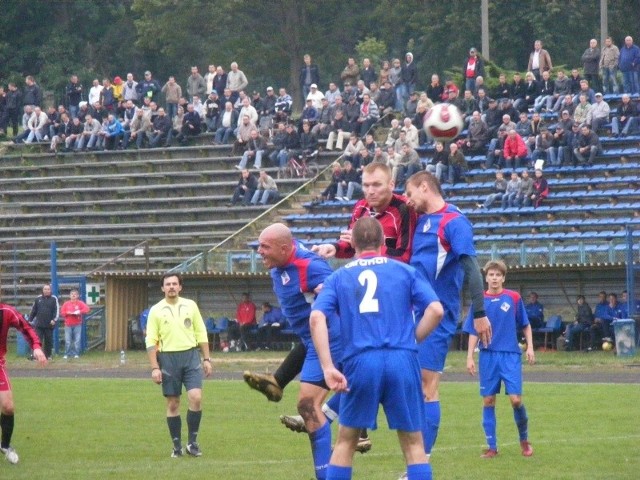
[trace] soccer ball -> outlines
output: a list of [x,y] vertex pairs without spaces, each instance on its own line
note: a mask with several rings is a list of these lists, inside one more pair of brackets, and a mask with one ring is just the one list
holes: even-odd
[[609,341],[605,341],[602,345],[602,350],[605,351],[611,351],[613,348],[613,343]]
[[461,113],[456,106],[447,103],[435,104],[431,109],[427,111],[423,125],[424,129],[428,136],[438,141],[446,142],[450,142],[460,135],[463,129],[464,125]]

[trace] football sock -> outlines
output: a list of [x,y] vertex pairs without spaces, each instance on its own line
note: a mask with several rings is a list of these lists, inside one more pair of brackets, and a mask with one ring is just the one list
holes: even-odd
[[520,441],[528,440],[528,418],[526,410],[524,404],[522,404],[517,408],[513,408],[514,419],[518,429],[519,437]]
[[433,446],[435,445],[438,433],[441,415],[440,402],[436,401],[434,402],[425,402],[425,410],[424,408],[425,420],[423,423],[423,436],[425,451],[430,456]]
[[273,375],[279,385],[283,390],[301,371],[306,355],[306,348],[303,343],[298,343],[289,353]]
[[497,450],[496,425],[495,406],[484,406],[483,409],[483,422],[482,422],[487,444],[489,449]]
[[175,449],[181,448],[181,418],[179,415],[175,417],[167,417],[167,422],[169,429],[170,435]]
[[333,422],[337,417],[338,419],[339,412],[340,398],[340,394],[335,394],[322,406],[322,410],[326,417],[329,422]]
[[352,467],[347,467],[332,465],[330,464],[327,469],[327,473],[326,480],[351,480],[352,476]]
[[3,448],[9,448],[14,426],[14,415],[0,414],[0,428],[1,432],[0,447]]
[[432,469],[430,463],[425,463],[423,464],[415,464],[407,466],[407,480],[432,480]]
[[202,411],[194,411],[188,410],[187,413],[188,438],[188,443],[193,443],[197,441],[197,437],[200,423],[202,415]]
[[326,480],[327,470],[332,451],[331,444],[331,430],[329,422],[325,422],[321,428],[314,432],[309,434],[315,470],[316,479],[321,480]]

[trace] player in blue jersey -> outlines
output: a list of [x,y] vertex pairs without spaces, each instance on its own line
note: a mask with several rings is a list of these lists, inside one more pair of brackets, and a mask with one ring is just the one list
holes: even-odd
[[[306,353],[300,376],[301,382],[298,404],[298,411],[302,417],[311,442],[316,478],[326,479],[326,471],[331,453],[331,432],[330,425],[322,410],[322,405],[328,394],[328,388],[311,337],[309,318],[315,294],[332,271],[326,261],[293,239],[291,232],[284,224],[276,223],[264,229],[259,237],[258,252],[261,256],[264,264],[270,271],[274,291],[284,315],[306,349]],[[341,357],[341,346],[338,329],[339,319],[334,315],[328,319],[328,327],[331,333],[331,353],[338,362]]]
[[[432,479],[431,468],[424,450],[421,432],[423,403],[416,340],[421,341],[438,325],[443,313],[442,307],[431,287],[413,268],[382,255],[381,251],[384,241],[383,231],[379,222],[373,218],[363,217],[356,222],[352,232],[352,243],[358,257],[327,278],[314,304],[310,322],[313,339],[323,369],[326,383],[333,391],[344,392],[340,397],[340,429],[327,474],[327,480],[351,480],[353,456],[361,428],[375,428],[379,404],[383,405],[390,429],[397,429],[400,443],[406,461],[409,480]],[[334,358],[330,346],[331,335],[327,326],[328,320],[338,312],[340,316],[340,333],[343,347],[342,358]],[[422,314],[417,326],[414,321],[414,309]],[[335,365],[342,360],[344,375]]]
[[[517,332],[522,328],[526,341],[526,359],[532,365],[535,361],[532,338],[532,331],[521,296],[517,292],[503,288],[506,277],[507,266],[501,261],[489,261],[484,268],[488,288],[484,295],[485,309],[493,327],[492,342],[488,345],[483,342],[480,344],[479,363],[480,394],[483,398],[483,425],[488,447],[481,456],[485,458],[493,458],[498,454],[496,432],[496,422],[495,407],[496,395],[501,389],[501,383],[505,384],[505,392],[509,397],[513,410],[515,422],[518,430],[522,455],[528,457],[533,456],[533,450],[528,440],[528,416],[522,400],[522,364]],[[473,316],[469,315],[462,329],[469,334],[467,368],[470,374],[475,375],[476,369],[473,355],[479,339],[473,325]]]
[[430,283],[444,307],[444,318],[436,329],[419,347],[419,354],[425,403],[425,421],[423,427],[423,434],[426,452],[429,456],[436,440],[440,422],[439,384],[450,342],[455,333],[460,313],[460,299],[464,278],[466,278],[471,297],[474,325],[482,341],[488,345],[491,340],[491,325],[484,311],[482,275],[479,268],[473,243],[473,233],[471,224],[458,208],[445,202],[439,182],[430,172],[422,171],[411,176],[406,184],[406,194],[410,203],[420,214],[413,239],[410,265],[414,266]]

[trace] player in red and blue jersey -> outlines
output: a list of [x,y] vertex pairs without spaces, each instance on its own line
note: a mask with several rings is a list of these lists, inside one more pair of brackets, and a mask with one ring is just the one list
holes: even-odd
[[[298,411],[302,417],[311,442],[316,478],[325,479],[331,451],[331,432],[330,425],[322,410],[322,405],[328,394],[328,388],[311,337],[309,322],[312,303],[318,290],[332,271],[326,261],[293,239],[291,232],[285,225],[277,223],[265,228],[260,235],[258,252],[261,256],[264,264],[270,271],[274,291],[284,315],[305,347],[306,353],[301,373],[301,383],[298,404]],[[331,355],[339,361],[342,355],[339,334],[339,319],[335,315],[329,318],[328,327],[331,333]]]
[[[501,391],[501,383],[505,384],[505,392],[509,397],[513,410],[514,418],[518,431],[522,454],[527,457],[533,455],[533,450],[528,440],[528,416],[522,400],[522,369],[521,352],[518,342],[518,331],[522,329],[526,342],[526,357],[530,365],[535,362],[532,338],[532,330],[527,317],[525,306],[519,293],[503,288],[506,277],[507,267],[503,261],[488,261],[484,268],[488,288],[484,295],[485,310],[491,321],[493,332],[491,344],[480,343],[479,364],[480,394],[483,398],[483,426],[488,446],[481,458],[493,458],[498,454],[496,432],[496,421],[495,408],[496,394]],[[473,355],[479,340],[473,325],[473,316],[470,312],[462,329],[469,334],[467,365],[468,372],[475,376],[476,369]]]
[[419,347],[419,354],[425,403],[425,418],[423,433],[426,453],[430,454],[437,437],[440,421],[439,384],[450,342],[455,333],[460,313],[460,297],[465,276],[471,296],[474,322],[481,339],[489,345],[491,337],[491,326],[484,311],[483,300],[483,283],[473,244],[473,233],[471,224],[458,208],[445,202],[439,182],[431,173],[424,171],[413,175],[406,183],[406,194],[410,203],[420,214],[413,239],[410,265],[414,266],[430,283],[444,307],[444,318],[436,329]]
[[[327,278],[314,304],[310,322],[313,338],[324,372],[327,385],[337,392],[344,392],[340,397],[340,425],[338,437],[327,473],[327,480],[351,480],[353,455],[362,428],[376,428],[379,404],[383,405],[390,429],[398,429],[398,435],[407,465],[409,479],[431,479],[431,468],[424,450],[421,433],[423,403],[416,340],[420,341],[434,329],[442,317],[442,307],[431,287],[412,267],[382,256],[381,251],[384,240],[382,227],[375,219],[367,217],[358,220],[352,231],[352,241],[358,258],[344,266]],[[340,312],[340,333],[343,343],[343,357],[335,359],[330,350],[331,335],[326,320]],[[420,313],[420,322],[416,325],[413,314],[414,309]],[[341,360],[343,364],[343,373],[333,365]]]

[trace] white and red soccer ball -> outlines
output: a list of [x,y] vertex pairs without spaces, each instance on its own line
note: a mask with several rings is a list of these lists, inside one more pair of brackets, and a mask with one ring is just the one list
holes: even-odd
[[464,126],[462,115],[456,106],[446,103],[441,103],[433,106],[426,114],[424,121],[423,127],[428,136],[437,141],[446,142],[450,142],[460,135],[463,130]]

